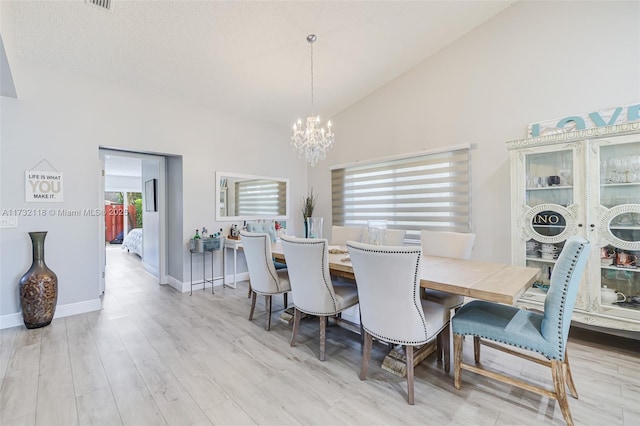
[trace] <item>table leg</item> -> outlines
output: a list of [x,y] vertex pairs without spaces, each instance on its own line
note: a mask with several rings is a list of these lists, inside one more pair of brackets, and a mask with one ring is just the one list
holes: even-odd
[[226,284],[226,258],[227,248],[226,248],[223,243],[222,250],[223,257],[222,261],[222,265],[223,287],[224,288]]
[[236,287],[237,266],[237,251],[238,250],[234,249],[234,266],[233,285],[234,290]]
[[[397,345],[384,359],[382,365],[382,369],[404,378],[407,374],[406,355],[401,345]],[[434,341],[415,349],[414,350],[414,360],[413,365],[415,366],[421,362],[436,350],[436,342]]]

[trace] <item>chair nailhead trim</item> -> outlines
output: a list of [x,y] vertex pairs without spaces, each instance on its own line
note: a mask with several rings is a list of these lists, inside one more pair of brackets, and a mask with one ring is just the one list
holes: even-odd
[[560,319],[558,327],[559,346],[558,347],[560,356],[550,355],[536,349],[529,347],[515,344],[501,340],[494,339],[483,335],[479,335],[471,333],[453,333],[460,335],[473,335],[485,339],[517,347],[539,353],[548,359],[553,360],[564,361],[564,354],[566,351],[564,348],[564,343],[562,337],[562,323],[566,301],[566,297],[568,290],[568,285],[571,280],[572,276],[575,271],[575,267],[578,259],[585,247],[585,244],[580,244],[575,255],[569,271],[565,280],[563,289],[562,291],[563,295],[560,306]]
[[367,330],[372,336],[387,341],[395,342],[401,344],[412,345],[419,345],[429,341],[426,320],[423,309],[417,305],[416,298],[416,292],[419,287],[417,284],[421,253],[421,248],[413,250],[405,250],[401,251],[393,250],[367,249],[352,246],[347,244],[348,248],[365,252],[387,254],[405,255],[410,254],[418,254],[414,274],[413,296],[414,306],[421,320],[426,341],[418,342],[413,342],[403,341],[382,336]]
[[558,327],[558,353],[561,355],[558,357],[552,357],[551,359],[564,361],[565,346],[565,343],[562,338],[562,325],[564,321],[564,314],[567,294],[568,292],[568,286],[570,282],[573,277],[578,260],[581,254],[585,247],[585,244],[581,243],[577,248],[576,252],[566,277],[562,291],[562,295],[560,307],[560,315]]
[[[280,284],[278,276],[274,276],[269,264],[269,262],[273,262],[273,259],[270,259],[268,251],[270,247],[270,241],[271,240],[267,241],[267,235],[261,235],[251,236],[245,234],[242,238],[249,239],[253,238],[255,239],[259,239],[261,238],[265,240],[264,242],[265,252],[264,251],[265,256],[265,260],[267,269],[273,280],[275,284],[277,291],[276,293],[269,293],[271,294],[280,294],[284,292],[280,288]],[[268,294],[268,293],[258,293],[261,294]]]
[[413,346],[420,345],[428,343],[431,339],[427,339],[418,341],[408,341],[395,339],[380,335],[371,331],[365,327],[363,326],[364,329],[375,338],[388,342],[405,345]]
[[[324,273],[327,260],[324,254],[328,253],[328,248],[324,247],[326,241],[321,239],[316,241],[296,241],[286,240],[286,243],[292,244],[307,245],[323,244],[322,259],[322,267],[323,281],[328,292],[332,300],[334,307],[334,312],[340,312],[337,308],[337,302],[335,296],[335,292],[333,289],[333,284],[329,285],[327,282],[327,278]],[[314,315],[327,315],[325,314],[319,314],[308,313]]]

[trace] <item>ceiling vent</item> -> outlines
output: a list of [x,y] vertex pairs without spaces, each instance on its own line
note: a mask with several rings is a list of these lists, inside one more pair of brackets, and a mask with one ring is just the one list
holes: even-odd
[[89,4],[97,7],[104,10],[111,11],[112,1],[113,0],[85,0],[85,2]]

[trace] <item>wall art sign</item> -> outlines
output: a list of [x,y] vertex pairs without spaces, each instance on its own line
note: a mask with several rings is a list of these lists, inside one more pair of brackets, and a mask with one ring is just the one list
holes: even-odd
[[35,170],[25,170],[25,202],[63,202],[63,174],[59,172],[55,172]]
[[640,103],[625,106],[621,106],[587,113],[578,114],[558,119],[547,120],[543,122],[529,124],[527,133],[527,137],[547,136],[554,134],[600,127],[631,122],[640,120]]

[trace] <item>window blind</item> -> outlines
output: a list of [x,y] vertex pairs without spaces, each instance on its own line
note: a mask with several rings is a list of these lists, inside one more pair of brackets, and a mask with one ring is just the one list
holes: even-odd
[[280,182],[271,180],[254,179],[250,180],[240,181],[235,183],[235,203],[236,211],[238,216],[280,216],[286,214],[286,189],[285,182]]
[[351,225],[366,226],[368,220],[386,220],[389,229],[403,229],[407,231],[407,239],[419,240],[421,229],[470,232],[470,157],[468,148],[454,150],[408,158],[377,162],[373,164],[349,166],[332,170],[332,217],[334,225]]

